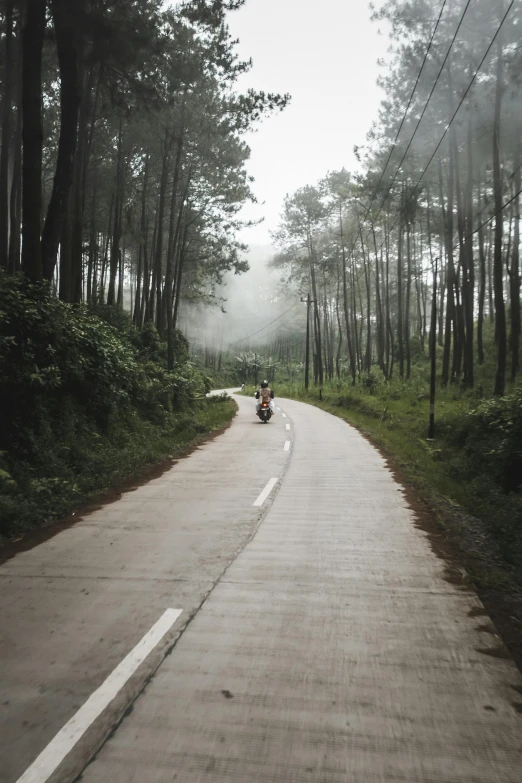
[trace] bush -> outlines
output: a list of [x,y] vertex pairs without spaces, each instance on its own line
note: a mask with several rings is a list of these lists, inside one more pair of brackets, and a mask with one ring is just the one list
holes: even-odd
[[373,372],[368,372],[361,377],[361,383],[364,389],[368,391],[372,396],[379,386],[381,382],[379,377]]
[[472,464],[475,475],[483,474],[492,478],[506,491],[513,491],[522,486],[522,387],[513,393],[501,398],[494,398],[482,403],[476,408],[465,414],[462,435],[464,434],[463,453]]

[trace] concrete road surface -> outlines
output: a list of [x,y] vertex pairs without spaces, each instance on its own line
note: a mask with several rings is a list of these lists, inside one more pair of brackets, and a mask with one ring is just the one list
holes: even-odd
[[[522,779],[522,716],[517,710],[522,679],[510,659],[498,657],[499,639],[478,629],[485,625],[476,596],[444,580],[444,563],[436,557],[381,456],[352,427],[320,410],[292,401],[278,401],[283,408],[268,426],[255,421],[252,400],[237,398],[241,409],[231,429],[158,478],[1,567],[0,778],[1,783],[65,783],[74,779],[101,744],[99,752],[83,772],[82,783],[396,783],[519,783]],[[125,711],[121,724],[103,742]]]

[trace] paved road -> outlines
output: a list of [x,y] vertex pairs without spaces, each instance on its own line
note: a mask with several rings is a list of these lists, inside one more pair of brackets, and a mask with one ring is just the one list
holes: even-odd
[[[170,606],[184,612],[49,780],[71,781],[118,716],[141,689],[132,709],[83,774],[82,783],[303,783],[520,783],[522,718],[515,708],[522,680],[511,661],[479,651],[498,648],[497,638],[477,629],[485,624],[478,598],[444,580],[444,565],[433,553],[380,455],[349,426],[321,411],[289,400],[280,403],[288,417],[279,415],[266,427],[252,418],[252,401],[239,397],[240,411],[231,429],[162,476],[1,567],[0,627],[3,634],[0,706],[4,703],[0,781],[14,783],[29,766],[33,782],[44,783],[31,763],[92,693]],[[271,478],[279,479],[266,500],[261,493]],[[158,669],[144,689],[145,678]]]

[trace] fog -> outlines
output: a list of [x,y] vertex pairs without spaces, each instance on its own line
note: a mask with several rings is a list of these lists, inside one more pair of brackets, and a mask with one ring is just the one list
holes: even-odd
[[[262,346],[266,336],[274,334],[268,330],[277,327],[277,323],[264,329],[270,321],[277,318],[296,302],[295,296],[282,289],[280,272],[269,268],[269,263],[274,253],[274,248],[270,245],[251,245],[245,256],[250,266],[249,271],[241,275],[230,273],[226,275],[222,285],[216,288],[214,306],[203,304],[194,305],[188,301],[184,302],[181,310],[179,326],[194,348],[199,345],[213,349],[234,350],[238,352],[257,345]],[[260,330],[259,334],[253,335]]]
[[276,251],[271,245],[271,232],[277,229],[285,195],[325,174],[330,169],[353,168],[358,164],[353,151],[355,145],[364,143],[365,135],[376,116],[383,93],[376,83],[380,70],[377,60],[385,57],[388,44],[383,25],[371,22],[369,4],[363,0],[326,0],[319,15],[312,0],[249,0],[242,9],[229,15],[230,30],[237,40],[240,57],[253,58],[253,69],[239,80],[238,89],[254,88],[292,94],[291,103],[283,112],[264,120],[247,138],[252,154],[247,168],[254,178],[253,189],[258,203],[245,206],[241,214],[244,219],[258,222],[240,232],[240,240],[251,244],[247,256],[251,271],[241,276],[228,275],[215,295],[224,299],[224,313],[218,308],[184,303],[179,325],[193,344],[200,343],[211,348],[231,347],[238,351],[263,344],[264,338],[288,330],[292,313],[299,315],[299,307],[244,344],[237,342],[258,331],[298,302],[297,295],[282,287],[280,273],[268,269],[267,264]]

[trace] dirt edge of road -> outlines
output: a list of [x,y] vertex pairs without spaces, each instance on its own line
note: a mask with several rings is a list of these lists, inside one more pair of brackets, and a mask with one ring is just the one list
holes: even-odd
[[81,504],[65,518],[28,530],[26,534],[15,540],[6,540],[0,544],[0,565],[11,559],[21,552],[28,551],[52,538],[62,531],[71,527],[98,510],[117,501],[125,494],[133,491],[159,477],[176,465],[179,461],[188,457],[196,450],[219,437],[231,427],[239,409],[235,402],[236,408],[235,413],[227,423],[214,430],[196,436],[191,443],[176,450],[167,458],[144,467],[120,481],[108,489],[96,494],[88,501]]
[[[438,493],[426,482],[416,482],[401,459],[374,441],[371,433],[342,415],[319,403],[314,406],[336,416],[357,430],[381,455],[404,493],[405,498],[415,516],[416,526],[426,534],[433,552],[444,561],[446,580],[461,589],[471,591],[478,595],[486,610],[481,617],[477,614],[477,630],[491,634],[491,647],[477,651],[495,657],[511,657],[522,674],[522,595],[510,576],[494,542],[481,521],[467,513],[464,509]],[[517,693],[512,706],[522,714],[522,693]],[[488,624],[488,615],[493,623]],[[297,400],[306,404],[312,403]]]

